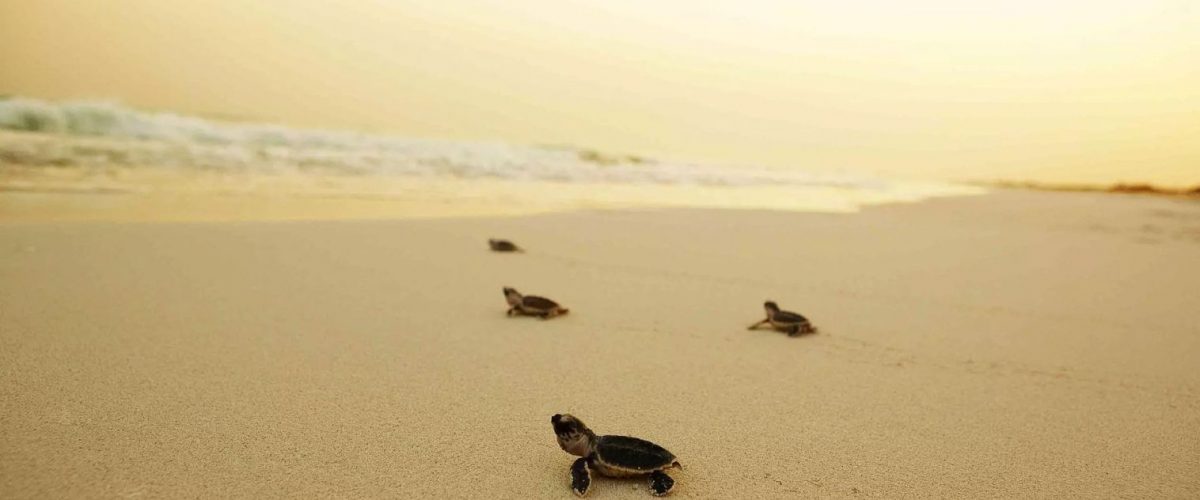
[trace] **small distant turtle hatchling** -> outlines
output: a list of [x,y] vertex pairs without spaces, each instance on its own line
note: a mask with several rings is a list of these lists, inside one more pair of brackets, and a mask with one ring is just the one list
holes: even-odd
[[623,477],[648,475],[653,496],[664,496],[670,493],[675,481],[663,471],[673,468],[683,468],[672,453],[657,444],[633,437],[610,435],[598,436],[581,421],[570,414],[555,414],[551,420],[558,444],[567,453],[581,457],[574,462],[570,470],[572,491],[579,496],[585,496],[591,484],[591,470],[610,477]]
[[523,252],[525,251],[507,239],[489,239],[488,242],[491,250],[497,252]]
[[752,325],[748,329],[753,330],[758,328],[764,324],[769,324],[775,329],[779,331],[788,333],[789,336],[796,336],[809,333],[815,333],[817,330],[810,322],[807,318],[797,313],[781,310],[775,302],[771,301],[764,302],[764,307],[767,318]]
[[507,312],[507,316],[520,315],[538,316],[542,319],[547,319],[566,314],[570,311],[566,308],[562,307],[554,301],[543,297],[531,295],[523,295],[513,288],[504,286],[503,290],[505,297],[510,307]]

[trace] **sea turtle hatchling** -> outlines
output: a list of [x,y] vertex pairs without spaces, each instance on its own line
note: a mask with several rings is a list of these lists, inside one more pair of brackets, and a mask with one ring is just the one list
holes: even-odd
[[488,243],[491,250],[497,252],[523,252],[525,251],[507,239],[489,239]]
[[764,324],[769,324],[775,329],[779,331],[788,333],[789,336],[796,336],[809,333],[815,333],[817,330],[810,322],[807,318],[797,313],[781,310],[775,302],[771,301],[765,301],[764,306],[767,318],[752,325],[747,329],[753,330],[758,328]]
[[521,315],[539,316],[542,320],[569,313],[568,309],[561,306],[554,301],[543,297],[531,295],[523,295],[513,288],[504,286],[503,290],[505,297],[510,307],[507,312],[507,316]]
[[610,435],[598,436],[577,418],[569,414],[556,414],[550,419],[559,445],[567,453],[581,457],[574,462],[570,470],[572,492],[581,497],[586,495],[591,483],[591,470],[610,477],[648,476],[652,495],[665,496],[671,492],[675,481],[663,471],[682,467],[673,454],[657,444],[633,437]]

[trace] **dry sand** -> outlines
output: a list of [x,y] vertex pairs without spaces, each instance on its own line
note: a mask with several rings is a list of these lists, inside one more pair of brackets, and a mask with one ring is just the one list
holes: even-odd
[[[0,498],[122,497],[400,497],[571,498],[566,472],[573,458],[557,449],[548,420],[556,412],[573,412],[599,432],[647,437],[673,450],[684,464],[674,496],[684,498],[871,497],[1197,498],[1200,486],[1200,205],[1191,201],[1121,196],[1000,191],[986,196],[873,208],[857,215],[713,211],[599,212],[488,219],[187,223],[51,223],[0,226]],[[767,297],[811,317],[823,333],[801,338],[747,329]],[[502,285],[553,297],[573,309],[570,316],[550,321],[505,318]],[[590,499],[650,498],[642,480],[596,480]],[[485,239],[506,236],[530,248],[523,256],[488,253]]]

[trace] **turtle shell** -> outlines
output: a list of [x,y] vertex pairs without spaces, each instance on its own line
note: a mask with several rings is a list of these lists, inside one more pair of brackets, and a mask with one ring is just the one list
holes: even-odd
[[648,441],[632,437],[611,435],[599,437],[595,447],[596,457],[600,463],[615,472],[631,474],[645,474],[670,467],[675,464],[676,458],[672,453],[660,446]]
[[790,311],[777,311],[772,318],[772,322],[784,324],[798,324],[809,323],[808,319],[801,315]]
[[543,297],[531,295],[525,295],[522,300],[522,306],[526,308],[538,310],[548,311],[555,310],[561,306],[552,300]]
[[513,243],[507,240],[497,239],[493,239],[488,241],[490,247],[493,251],[504,252],[510,252],[517,251],[518,247]]

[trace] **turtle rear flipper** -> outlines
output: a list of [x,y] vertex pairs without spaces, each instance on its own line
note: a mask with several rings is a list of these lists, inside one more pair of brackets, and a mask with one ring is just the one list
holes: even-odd
[[661,471],[654,471],[649,476],[649,481],[650,487],[654,496],[664,496],[670,493],[674,485],[674,480],[668,475]]
[[582,497],[586,495],[589,488],[591,480],[587,458],[579,458],[572,465],[571,470],[572,490],[578,496]]
[[562,315],[569,313],[569,309],[558,306],[554,306],[554,307],[538,314],[539,318],[544,320],[553,318]]
[[798,336],[804,334],[809,334],[816,333],[816,329],[811,324],[807,322],[802,322],[804,323],[797,324],[789,328],[788,335],[793,337]]

